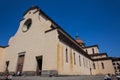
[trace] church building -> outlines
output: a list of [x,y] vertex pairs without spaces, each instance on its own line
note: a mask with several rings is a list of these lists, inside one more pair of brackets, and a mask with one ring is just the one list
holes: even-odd
[[[15,74],[13,73],[17,74],[19,72],[20,75],[30,75],[35,76],[33,75],[42,76],[48,76],[51,74],[55,76],[70,75],[104,75],[108,73],[115,75],[116,74],[115,69],[113,64],[113,59],[112,57],[108,57],[107,53],[101,53],[100,54],[98,45],[86,46],[85,47],[85,43],[81,40],[77,34],[76,39],[73,38],[48,16],[41,10],[36,6],[33,7],[29,8],[24,14],[22,19],[21,19],[19,28],[15,35],[11,37],[9,41],[8,46],[2,47],[4,46],[0,46],[0,75],[2,75],[6,73]],[[118,58],[117,60],[119,61],[118,63],[120,66],[120,59]],[[114,57],[114,61],[116,61],[116,59]]]

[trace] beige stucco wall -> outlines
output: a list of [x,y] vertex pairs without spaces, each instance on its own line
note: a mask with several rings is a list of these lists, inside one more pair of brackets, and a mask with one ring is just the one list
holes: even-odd
[[87,49],[88,54],[93,54],[92,48],[93,50],[94,48],[94,54],[99,53],[99,49],[96,47],[88,47],[90,48],[85,48],[84,51],[86,51]]
[[4,72],[5,71],[5,67],[1,67],[3,66],[4,63],[5,65],[4,60],[4,55],[5,57],[4,52],[4,48],[0,47],[0,72]]
[[[57,36],[57,31],[55,30],[51,31],[47,33],[45,33],[45,31],[51,29],[51,27],[50,27],[52,23],[50,22],[52,21],[50,21],[46,19],[47,20],[40,19],[39,12],[38,12],[33,15],[32,13],[36,11],[37,10],[33,10],[29,11],[24,17],[24,20],[21,21],[20,24],[19,28],[16,34],[10,39],[9,44],[10,46],[6,48],[5,52],[6,54],[6,58],[5,56],[6,61],[9,60],[10,62],[10,63],[9,67],[8,67],[11,72],[15,72],[16,70],[18,57],[19,53],[25,52],[24,55],[25,53],[25,58],[23,67],[23,71],[36,71],[37,66],[36,57],[37,56],[43,56],[43,65],[42,70],[54,70],[58,69],[55,67],[58,66],[54,63],[57,63],[56,60],[57,44],[58,40],[57,38],[58,34]],[[27,32],[23,32],[22,29],[22,28],[24,24],[24,22],[29,18],[33,19],[32,20],[32,24],[30,28]],[[31,12],[31,14],[28,13]]]
[[[96,69],[94,69],[93,74],[96,75],[101,75],[110,73],[111,74],[115,74],[115,72],[112,64],[112,60],[102,60],[100,61],[96,61],[94,62],[96,66]],[[102,67],[101,63],[105,64],[104,65],[104,70]]]
[[[91,60],[87,58],[80,53],[78,52],[74,49],[73,49],[63,42],[60,41],[59,44],[59,57],[58,66],[59,64],[58,68],[59,74],[64,75],[90,75],[91,73],[90,72],[90,68],[93,68],[92,65],[93,64]],[[66,47],[68,50],[68,62],[66,62]],[[73,55],[75,52],[75,56],[76,64],[74,64],[74,56]],[[79,55],[80,57],[80,63],[79,60]],[[84,57],[84,62],[83,60]]]

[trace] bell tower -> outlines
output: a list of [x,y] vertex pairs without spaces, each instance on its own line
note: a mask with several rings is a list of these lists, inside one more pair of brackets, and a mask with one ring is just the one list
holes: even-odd
[[85,47],[85,44],[79,37],[77,33],[76,38],[77,39],[75,39],[78,44],[83,48]]

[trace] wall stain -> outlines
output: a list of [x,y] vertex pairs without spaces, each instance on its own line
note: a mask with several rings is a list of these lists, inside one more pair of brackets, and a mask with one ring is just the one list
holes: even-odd
[[73,71],[73,58],[72,53],[72,49],[70,47],[70,70]]
[[57,49],[57,69],[59,72],[60,62],[60,44],[58,42]]
[[61,65],[63,71],[64,69],[64,49],[63,51],[64,47],[62,45],[62,58],[61,56],[62,60],[62,64]]

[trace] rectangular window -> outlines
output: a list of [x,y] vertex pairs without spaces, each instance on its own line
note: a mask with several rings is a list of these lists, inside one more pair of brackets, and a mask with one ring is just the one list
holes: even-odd
[[81,57],[79,55],[79,64],[81,67]]
[[68,49],[66,47],[66,61],[68,64]]
[[75,53],[74,54],[74,64],[76,64]]
[[93,55],[95,53],[94,50],[94,48],[92,48]]

